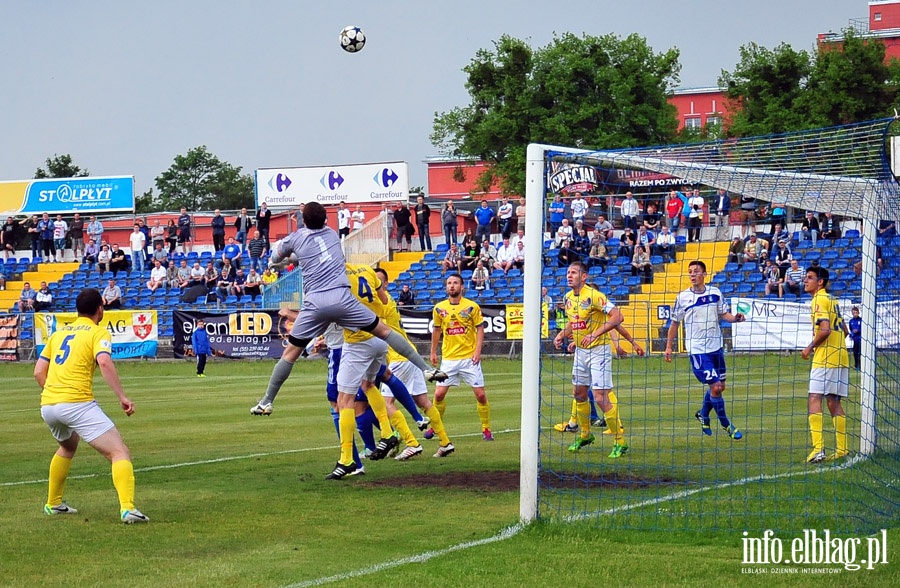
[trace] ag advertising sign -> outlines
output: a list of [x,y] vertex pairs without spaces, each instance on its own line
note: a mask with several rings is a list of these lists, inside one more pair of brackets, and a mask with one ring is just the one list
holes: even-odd
[[[112,337],[112,359],[119,359],[141,357],[156,357],[158,342],[158,329],[157,314],[155,310],[136,311],[121,310],[117,311],[105,311],[100,326],[107,329]],[[78,313],[34,313],[36,353],[40,355],[49,338],[57,329],[76,320]]]

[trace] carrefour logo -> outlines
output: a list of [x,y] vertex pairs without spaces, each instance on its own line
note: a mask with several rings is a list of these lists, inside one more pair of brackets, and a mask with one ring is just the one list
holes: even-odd
[[384,168],[373,176],[373,181],[379,186],[387,188],[391,187],[400,177],[390,168]]
[[273,177],[271,177],[268,183],[269,187],[279,193],[283,192],[289,188],[292,183],[289,177],[281,173],[279,173]]
[[329,190],[335,190],[341,186],[344,182],[344,178],[338,172],[334,171],[330,171],[321,177],[320,182],[323,186]]

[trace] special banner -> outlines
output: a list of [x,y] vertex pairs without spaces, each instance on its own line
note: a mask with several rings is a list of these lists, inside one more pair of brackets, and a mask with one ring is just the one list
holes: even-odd
[[194,357],[191,341],[191,337],[198,318],[204,320],[213,356],[226,358],[241,359],[280,358],[293,322],[278,315],[278,310],[264,310],[226,313],[177,311],[173,313],[173,349],[175,358]]
[[47,213],[51,214],[80,212],[89,214],[104,213],[118,211],[132,211],[135,205],[134,188],[134,178],[130,176],[111,176],[107,177],[88,177],[53,179],[40,179],[0,182],[0,213],[7,215],[23,214],[27,215]]
[[2,315],[0,318],[0,361],[16,361],[19,359],[18,350],[18,342],[20,335],[19,315]]
[[[112,337],[112,359],[120,359],[142,357],[156,357],[158,341],[158,324],[156,311],[151,310],[141,311],[105,311],[100,326],[108,330]],[[74,322],[77,317],[77,313],[34,313],[36,351],[39,356],[51,334],[64,325]]]

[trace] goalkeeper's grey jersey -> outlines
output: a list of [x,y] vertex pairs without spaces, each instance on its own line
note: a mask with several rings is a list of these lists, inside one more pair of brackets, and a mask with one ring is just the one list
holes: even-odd
[[282,240],[277,253],[282,258],[288,258],[292,253],[296,256],[302,276],[302,286],[304,297],[312,293],[350,287],[345,268],[345,259],[338,234],[328,227],[315,230],[301,228],[293,232]]

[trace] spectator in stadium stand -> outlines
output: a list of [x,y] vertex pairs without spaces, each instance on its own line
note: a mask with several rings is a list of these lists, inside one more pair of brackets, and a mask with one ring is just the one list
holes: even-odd
[[[567,268],[570,264],[580,260],[579,256],[572,247],[571,242],[569,239],[563,241],[563,242],[557,253],[557,263],[559,268]],[[495,269],[499,264],[495,264]]]
[[229,260],[226,260],[219,273],[219,277],[216,286],[218,295],[220,299],[224,300],[228,295],[236,276],[236,272],[234,267]]
[[118,244],[113,244],[110,254],[110,260],[109,265],[114,277],[120,272],[128,272],[129,266],[126,254],[123,249],[119,248]]
[[655,234],[659,231],[660,224],[660,215],[657,211],[656,204],[649,203],[642,219],[642,226]]
[[878,236],[886,238],[886,239],[892,237],[897,234],[896,229],[895,223],[890,220],[881,220],[879,223]]
[[278,274],[271,268],[266,268],[261,277],[262,285],[262,289],[264,290],[270,285],[275,283],[278,279]]
[[417,196],[417,203],[415,207],[416,221],[420,244],[421,251],[431,251],[433,248],[430,233],[430,207],[424,201],[424,196]]
[[[397,248],[401,251],[411,251],[411,239],[414,232],[414,228],[411,220],[412,214],[408,206],[406,201],[401,201],[398,208],[394,211],[394,218],[397,228]],[[406,243],[405,248],[403,246],[404,239]]]
[[146,284],[147,288],[152,292],[154,292],[160,288],[165,288],[167,282],[166,279],[166,268],[162,266],[159,260],[154,260],[153,265],[153,269],[151,270],[150,277]]
[[168,250],[171,255],[175,251],[178,240],[178,228],[174,219],[169,219],[167,223],[165,241],[168,245]]
[[146,238],[139,226],[136,222],[133,226],[133,230],[129,237],[129,241],[131,252],[131,256],[133,267],[138,271],[143,271],[145,268],[144,247]]
[[460,245],[463,246],[471,240],[474,239],[477,241],[473,228],[467,228],[464,235],[460,240]]
[[261,295],[261,275],[254,269],[252,267],[246,277],[243,290],[244,294],[254,297]]
[[816,246],[820,229],[818,221],[813,211],[807,211],[804,219],[801,225],[800,232],[801,239],[811,241],[813,246]]
[[89,221],[86,228],[87,235],[89,239],[93,239],[99,247],[102,243],[102,236],[104,232],[104,228],[102,223],[93,215],[89,217]]
[[508,271],[514,267],[516,256],[515,249],[511,246],[509,238],[504,238],[501,246],[498,248],[494,268],[504,271],[504,274],[508,274]]
[[93,239],[89,239],[87,244],[84,249],[84,255],[81,263],[85,263],[93,265],[97,262],[97,256],[99,252],[99,248]]
[[69,237],[71,238],[72,244],[73,254],[76,260],[79,258],[79,254],[83,255],[85,246],[84,237],[84,231],[85,223],[79,213],[75,213],[72,222],[69,226]]
[[251,269],[255,269],[260,273],[262,270],[261,259],[266,251],[266,243],[262,238],[260,231],[257,229],[253,231],[253,238],[248,242],[247,249],[249,253]]
[[656,243],[656,238],[655,234],[642,225],[636,235],[636,243],[644,248],[648,254],[651,254]]
[[542,301],[542,305],[546,305],[549,310],[551,310],[554,308],[553,303],[553,298],[549,294],[547,287],[542,287],[541,291]]
[[525,197],[519,197],[519,203],[516,207],[515,212],[517,219],[517,228],[520,228],[524,230],[525,226],[526,208],[526,201]]
[[505,239],[510,238],[512,230],[512,222],[514,210],[512,203],[510,203],[508,197],[502,197],[497,211],[497,215],[501,237]]
[[791,236],[789,232],[780,224],[775,224],[773,228],[772,236],[772,244],[776,244],[780,241],[784,241],[790,245],[791,240]]
[[771,205],[770,221],[772,226],[770,233],[773,239],[773,243],[778,241],[779,239],[775,232],[776,225],[783,227],[785,227],[787,219],[785,205],[783,202],[775,202],[774,199]]
[[770,259],[765,262],[765,265],[762,271],[763,276],[766,281],[765,289],[765,293],[767,296],[775,292],[778,292],[780,298],[782,296],[783,288],[783,282],[779,268],[775,265],[774,261]]
[[569,219],[565,218],[567,219],[563,219],[562,224],[555,235],[555,239],[557,246],[561,246],[564,241],[571,240],[573,239],[574,235],[573,227],[569,223]]
[[605,270],[609,262],[609,255],[606,240],[602,235],[595,235],[587,259],[584,260],[588,267],[599,266]]
[[35,295],[34,306],[34,310],[38,312],[51,311],[53,308],[53,296],[46,281],[42,281],[39,289]]
[[168,268],[168,257],[166,251],[163,250],[163,243],[157,241],[151,254],[151,262],[159,261],[163,268]]
[[621,204],[621,210],[623,217],[624,226],[629,227],[635,232],[638,228],[638,219],[640,212],[640,208],[639,203],[635,200],[631,191],[627,191],[624,199]]
[[512,236],[510,240],[511,246],[512,244],[515,248],[520,241],[524,243],[524,237],[525,239],[524,231],[524,227],[518,227],[517,230],[516,235]]
[[411,306],[415,305],[415,298],[414,294],[410,288],[408,284],[403,284],[398,296],[398,306]]
[[167,268],[166,276],[167,288],[177,288],[179,283],[178,276],[178,264],[172,262]]
[[29,282],[25,282],[18,301],[17,306],[20,313],[34,310],[34,304],[36,296],[36,291],[32,289]]
[[740,263],[744,261],[745,242],[741,238],[741,237],[737,235],[733,237],[732,242],[729,248],[728,262],[735,263]]
[[702,225],[704,200],[699,194],[699,190],[694,189],[689,200],[689,204],[690,209],[687,215],[688,237],[688,242],[700,241]]
[[253,218],[249,216],[247,208],[242,208],[239,214],[234,221],[234,226],[236,230],[235,241],[240,244],[242,251],[245,247],[250,233],[253,227]]
[[230,293],[239,298],[244,294],[244,290],[246,281],[246,276],[244,273],[243,269],[237,269],[234,280],[230,289]]
[[840,221],[834,217],[830,212],[825,212],[825,218],[821,226],[822,230],[821,237],[825,239],[835,240],[841,238],[841,232]]
[[182,250],[185,254],[191,251],[192,236],[191,231],[191,225],[192,221],[191,217],[187,212],[185,207],[180,208],[180,214],[177,220],[178,234],[177,243],[182,245]]
[[474,270],[475,266],[480,254],[480,247],[473,236],[468,242],[464,243],[459,264],[459,271],[461,272],[465,270]]
[[118,286],[115,279],[109,279],[108,284],[102,293],[102,303],[105,310],[116,310],[122,308],[122,291]]
[[202,267],[199,261],[195,261],[190,270],[190,287],[197,286],[205,286],[205,271]]
[[852,344],[852,352],[854,360],[854,364],[856,371],[860,370],[861,348],[861,335],[862,323],[858,306],[853,306],[851,309],[852,316],[848,323],[849,332]]
[[649,251],[642,245],[635,246],[635,252],[632,258],[631,267],[631,272],[632,276],[640,276],[644,284],[651,284],[653,280],[652,263],[651,265]]
[[804,285],[803,281],[805,276],[805,269],[799,266],[798,260],[792,259],[790,263],[790,267],[785,274],[783,282],[779,289],[779,297],[784,297],[784,293],[790,293],[799,296],[803,293]]
[[677,235],[680,224],[681,215],[684,203],[677,190],[673,189],[669,191],[669,198],[666,203],[666,215],[668,219],[668,224],[673,235]]
[[[496,215],[493,209],[488,206],[487,200],[482,200],[479,207],[473,212],[476,222],[476,239],[482,241],[486,239],[490,239],[492,233],[491,224]],[[446,219],[445,221],[445,231],[446,229]]]
[[448,270],[453,271],[457,271],[461,260],[461,255],[456,243],[451,243],[449,248],[442,262],[442,274],[447,272]]
[[162,249],[165,243],[165,233],[166,235],[165,227],[162,226],[159,218],[154,220],[153,228],[152,226],[150,230],[151,248],[151,254],[152,256],[152,251],[156,249],[156,245],[159,244]]
[[[882,245],[876,245],[876,276],[883,270],[884,262],[882,255]],[[862,259],[853,265],[853,269],[857,277],[860,277],[862,272]]]
[[477,262],[476,267],[470,279],[469,286],[475,290],[478,291],[490,290],[490,275],[488,270],[483,261],[479,259]]
[[633,258],[635,245],[637,244],[637,237],[630,227],[626,226],[620,238],[620,244],[617,253],[617,257],[625,257],[629,259]]
[[268,209],[266,201],[260,204],[255,217],[257,230],[259,230],[260,234],[266,245],[266,250],[270,249],[270,241],[269,237],[271,218],[271,211]]
[[513,267],[518,269],[524,271],[525,256],[524,243],[523,241],[519,241],[515,247],[511,246],[514,252],[514,256]]
[[740,201],[739,220],[741,224],[741,229],[742,239],[748,235],[748,230],[752,233],[756,233],[757,209],[757,205],[755,197],[751,195],[747,195],[741,194]]
[[213,261],[209,261],[204,271],[204,285],[208,291],[212,291],[215,287],[218,281],[219,273]]
[[24,226],[28,235],[30,240],[31,254],[32,258],[37,258],[40,254],[41,241],[39,227],[40,220],[39,220],[37,215],[31,215],[33,216],[25,221]]
[[479,258],[483,263],[486,268],[492,268],[496,259],[497,252],[496,248],[492,245],[488,239],[483,240],[479,255]]
[[225,260],[230,261],[235,268],[240,269],[241,265],[241,253],[242,255],[241,247],[235,241],[234,237],[229,237],[226,245],[222,252],[221,258],[220,269]]
[[582,192],[575,192],[573,200],[569,204],[572,215],[572,221],[574,226],[580,219],[582,222],[589,206],[587,201],[583,197]]
[[578,232],[572,241],[572,247],[579,256],[579,259],[586,260],[590,252],[591,246],[591,241],[586,232],[582,227]]
[[669,230],[668,226],[662,226],[655,240],[654,249],[651,249],[651,254],[661,255],[663,258],[665,263],[667,263],[674,258],[675,237]]
[[11,216],[9,216],[0,231],[0,244],[3,248],[5,259],[15,258],[16,247],[16,240],[18,236],[19,223]]
[[350,226],[352,218],[352,214],[347,207],[345,201],[340,201],[337,213],[338,230],[338,234],[342,240],[350,234]]
[[138,218],[136,222],[138,223],[140,231],[144,234],[145,239],[144,256],[145,260],[149,258],[150,252],[152,250],[150,232],[150,228],[147,223],[146,217],[142,218]]
[[765,248],[762,242],[755,233],[751,233],[749,239],[745,244],[743,255],[743,262],[750,262],[761,263],[765,256],[764,257]]
[[714,220],[715,224],[715,241],[726,241],[727,237],[730,232],[730,216],[731,198],[725,189],[719,189],[716,194],[714,206],[715,210]]
[[548,208],[550,234],[555,236],[562,222],[565,217],[565,204],[561,198],[560,194],[556,193]]
[[351,232],[362,230],[365,224],[365,214],[362,210],[361,205],[357,205],[355,209],[351,215]]
[[50,218],[48,213],[43,213],[42,217],[38,224],[38,228],[41,240],[42,258],[45,263],[49,263],[55,261],[55,251],[53,235],[54,235],[54,229],[53,222]]
[[104,244],[100,249],[97,256],[97,270],[100,274],[110,271],[110,267],[111,253],[108,245]]
[[225,218],[221,214],[220,209],[215,209],[213,218],[211,220],[212,234],[214,251],[219,252],[223,250],[225,246],[226,232],[225,228],[226,224]]
[[597,218],[597,221],[594,227],[594,231],[595,235],[602,235],[605,241],[613,237],[614,232],[612,224],[608,221],[604,215],[600,214]]
[[191,268],[187,264],[187,260],[182,259],[179,264],[177,271],[177,286],[183,291],[190,287],[191,283]]
[[782,240],[777,243],[774,253],[770,257],[774,262],[780,273],[780,277],[784,278],[785,275],[790,266],[791,261],[793,258],[790,248],[786,240]]

